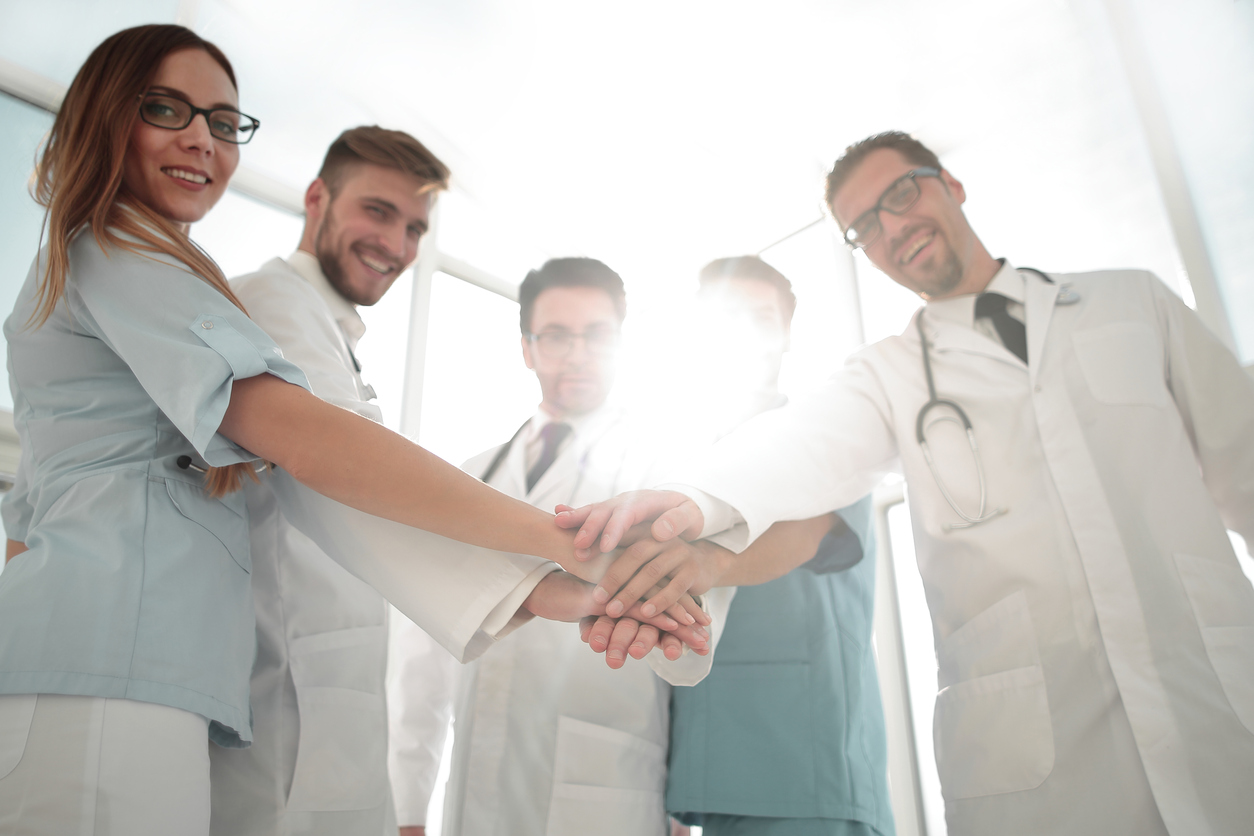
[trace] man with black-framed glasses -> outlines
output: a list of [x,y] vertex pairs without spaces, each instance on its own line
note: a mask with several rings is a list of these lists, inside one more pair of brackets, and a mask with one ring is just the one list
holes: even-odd
[[[655,650],[645,664],[628,660],[621,648],[608,648],[609,662],[590,652],[567,624],[553,630],[538,620],[496,644],[491,653],[457,670],[452,766],[445,798],[442,835],[595,833],[601,836],[665,836],[666,818],[664,803],[670,684],[694,684],[708,671],[710,657],[687,654],[672,662]],[[627,299],[621,277],[603,262],[590,258],[556,258],[529,272],[519,287],[521,352],[540,385],[541,404],[510,440],[469,460],[462,469],[500,490],[545,510],[607,498],[620,491],[651,484],[666,455],[622,408],[610,402]],[[448,720],[449,698],[421,685],[428,671],[416,663],[404,675],[414,685],[402,719],[391,728],[392,748],[417,751],[427,730]],[[426,756],[393,765],[392,779],[401,809],[424,809],[431,792],[412,791],[418,775],[435,774],[442,749],[428,743]],[[424,638],[407,627],[394,635],[394,657],[417,658]],[[706,596],[715,641],[732,593],[725,590]],[[627,651],[639,659],[645,651],[633,647]],[[401,814],[402,836],[411,834]],[[441,661],[431,662],[438,676]]]
[[1137,270],[1051,276],[992,258],[962,213],[966,190],[929,149],[905,134],[890,131],[850,146],[828,176],[826,200],[848,241],[891,279],[916,292],[926,303],[903,333],[862,350],[820,393],[765,416],[725,438],[668,491],[645,492],[558,517],[559,525],[583,527],[575,546],[612,549],[625,528],[655,518],[654,537],[703,536],[730,530],[730,541],[748,545],[775,520],[811,516],[852,501],[891,470],[905,474],[917,555],[932,618],[939,666],[934,736],[950,834],[1234,834],[1248,832],[1254,805],[1246,777],[1254,773],[1254,590],[1240,568],[1225,526],[1254,544],[1254,380],[1186,305],[1152,274]]

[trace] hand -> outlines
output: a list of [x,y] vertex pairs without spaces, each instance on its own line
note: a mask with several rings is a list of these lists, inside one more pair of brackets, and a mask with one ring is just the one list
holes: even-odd
[[[681,590],[676,594],[667,595],[667,606],[650,610],[650,615],[665,612],[681,624],[709,626],[711,620],[692,597]],[[573,566],[559,565],[580,579],[593,583],[599,583],[614,566],[618,566],[617,556],[612,554],[597,554],[589,559],[575,561]],[[599,598],[594,591],[594,598],[599,604],[609,601],[611,593],[618,591],[631,575],[624,575],[621,567],[617,572],[621,578],[612,588],[610,593],[603,592]],[[656,543],[642,531],[634,531],[630,537],[633,543]],[[627,601],[624,593],[620,597],[624,605],[617,608],[613,615],[618,618],[625,610]],[[638,585],[642,594],[652,585]]]
[[[606,616],[617,618],[646,594],[650,596],[639,608],[646,617],[671,610],[678,599],[691,597],[687,593],[703,594],[714,586],[720,585],[720,580],[737,556],[728,550],[704,540],[691,543],[678,539],[663,543],[650,539],[638,541],[625,550],[611,566],[592,593],[595,602],[606,604]],[[701,622],[706,625],[710,623],[707,615]]]
[[399,836],[426,836],[425,825],[421,825],[417,826],[405,826],[399,827]]
[[[604,614],[604,607],[593,600],[591,585],[565,572],[553,572],[543,578],[526,600],[524,607],[536,615],[554,620],[577,621],[586,616],[599,616]],[[705,629],[694,625],[683,625],[664,613],[649,617],[643,616],[637,603],[627,611],[627,615],[660,631],[671,634],[698,653],[708,653],[709,634]],[[619,657],[609,659],[612,667],[619,667],[626,659]]]
[[678,536],[689,540],[697,537],[704,526],[704,518],[696,504],[682,494],[671,491],[640,490],[621,494],[609,500],[575,509],[558,505],[556,519],[558,526],[568,529],[580,527],[574,541],[576,557],[587,560],[598,552],[593,548],[599,539],[599,551],[604,554],[613,551],[633,527],[651,521],[650,533],[654,539],[663,542]]
[[[661,647],[665,656],[672,661],[676,660],[683,654],[683,642],[673,634],[658,631],[655,627],[630,618],[613,619],[606,616],[590,616],[582,619],[580,630],[582,640],[598,653],[605,652],[608,666],[617,669],[625,663],[625,654],[638,660],[643,658],[655,647]],[[702,655],[709,653],[707,649],[694,651]]]

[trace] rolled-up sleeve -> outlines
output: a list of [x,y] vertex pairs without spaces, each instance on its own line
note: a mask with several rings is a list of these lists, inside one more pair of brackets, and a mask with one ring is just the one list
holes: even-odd
[[154,402],[210,465],[220,466],[256,458],[216,433],[229,405],[233,381],[267,373],[308,390],[305,374],[285,357],[270,337],[216,288],[162,256],[147,257],[116,249],[101,250],[89,235],[81,235],[74,243],[66,298],[77,325],[106,344],[126,363]]

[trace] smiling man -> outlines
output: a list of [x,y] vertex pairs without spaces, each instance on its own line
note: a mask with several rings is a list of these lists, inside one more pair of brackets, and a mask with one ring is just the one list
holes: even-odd
[[1248,778],[1254,768],[1254,591],[1239,567],[1225,525],[1254,543],[1254,381],[1190,309],[1151,274],[1138,270],[1049,276],[992,258],[962,213],[966,190],[929,149],[905,134],[891,131],[852,145],[829,174],[826,199],[848,242],[893,280],[918,293],[926,302],[903,333],[865,348],[817,395],[763,415],[725,438],[668,491],[643,493],[557,517],[566,526],[583,525],[575,546],[612,548],[624,526],[660,516],[654,536],[708,535],[731,528],[738,544],[750,542],[776,520],[810,516],[850,503],[893,469],[905,474],[918,563],[934,627],[939,674],[933,738],[950,834],[1234,834],[1248,832],[1254,811]]
[[[281,516],[269,488],[250,484],[247,497],[251,523],[252,577],[257,618],[258,653],[251,679],[254,743],[250,749],[212,749],[212,833],[233,836],[300,833],[333,836],[375,836],[395,829],[388,782],[385,689],[388,606],[381,596],[326,556]],[[250,315],[306,374],[316,396],[377,421],[382,419],[372,388],[364,382],[354,351],[365,329],[356,307],[374,305],[414,261],[436,196],[448,183],[449,169],[408,133],[361,126],[344,132],[330,147],[320,172],[305,195],[306,222],[298,249],[286,259],[274,258],[257,272],[231,281]]]

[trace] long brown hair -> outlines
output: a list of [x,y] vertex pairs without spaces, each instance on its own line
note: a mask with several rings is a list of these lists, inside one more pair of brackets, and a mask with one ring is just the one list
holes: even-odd
[[[187,271],[209,283],[243,311],[219,266],[174,223],[128,193],[123,178],[125,158],[139,112],[136,100],[149,88],[165,56],[186,49],[202,49],[224,69],[233,86],[238,87],[233,70],[222,50],[180,25],[146,25],[123,30],[107,38],[90,55],[70,85],[37,164],[33,192],[37,201],[46,208],[45,228],[48,238],[46,268],[39,278],[37,305],[30,322],[38,327],[48,319],[66,290],[70,241],[88,227],[101,247],[116,247],[142,255],[163,254],[177,259]],[[245,475],[256,478],[251,466],[243,463],[209,469],[205,486],[214,497],[239,489]]]

